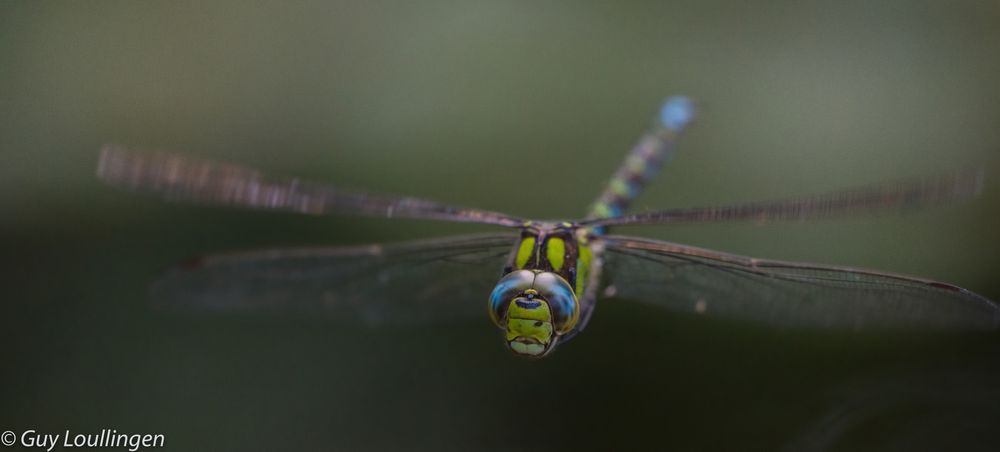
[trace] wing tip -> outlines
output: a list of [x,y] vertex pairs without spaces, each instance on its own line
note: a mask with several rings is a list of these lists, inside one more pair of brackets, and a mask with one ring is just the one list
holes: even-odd
[[105,143],[100,148],[95,174],[98,179],[112,186],[125,187],[135,187],[141,184],[141,180],[145,177],[151,166],[155,161],[156,153],[142,153],[123,145],[112,143]]
[[121,168],[127,160],[129,151],[123,146],[112,143],[107,143],[100,146],[98,161],[96,171],[96,175],[99,179],[110,182],[115,179],[117,175],[121,173]]
[[943,177],[943,181],[946,185],[947,193],[958,198],[975,198],[982,195],[985,183],[985,169],[981,167],[976,167],[956,171]]
[[972,172],[972,196],[976,197],[981,196],[984,189],[985,181],[985,169],[981,167],[975,168]]

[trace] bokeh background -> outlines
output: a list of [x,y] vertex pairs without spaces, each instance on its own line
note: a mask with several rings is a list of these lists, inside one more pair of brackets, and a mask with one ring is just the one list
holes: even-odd
[[540,363],[509,357],[488,321],[401,330],[373,330],[292,319],[162,316],[145,304],[146,285],[163,269],[188,256],[235,249],[293,245],[387,242],[488,230],[480,227],[412,221],[304,217],[166,204],[102,186],[93,177],[98,148],[105,141],[185,152],[341,184],[544,218],[579,216],[667,94],[697,97],[703,110],[674,161],[638,202],[637,208],[701,205],[799,194],[971,166],[987,168],[986,193],[975,201],[901,216],[791,224],[640,228],[629,232],[753,256],[869,267],[941,279],[1000,300],[1000,4],[994,1],[766,2],[693,1],[589,2],[429,2],[2,2],[0,6],[0,329],[0,430],[163,432],[172,450],[624,449],[737,450],[996,450],[1000,441],[1000,342],[996,334],[862,333],[778,330],[722,319],[666,312],[618,299],[601,304],[587,332]]

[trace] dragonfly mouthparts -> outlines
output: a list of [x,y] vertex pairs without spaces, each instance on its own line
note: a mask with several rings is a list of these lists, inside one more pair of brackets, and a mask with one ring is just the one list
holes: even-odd
[[532,337],[523,336],[515,338],[512,342],[516,342],[521,343],[527,345],[542,345],[541,341]]

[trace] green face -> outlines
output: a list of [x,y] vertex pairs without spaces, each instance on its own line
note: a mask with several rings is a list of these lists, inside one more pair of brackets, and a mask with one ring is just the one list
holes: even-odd
[[551,311],[547,302],[528,293],[528,297],[520,297],[512,300],[508,307],[506,319],[506,339],[508,347],[516,354],[531,357],[542,357],[551,347],[555,341],[556,335],[553,327]]
[[503,277],[494,288],[489,300],[489,311],[491,319],[496,326],[505,331],[505,341],[509,349],[519,356],[539,358],[551,352],[554,348],[560,336],[568,333],[575,327],[579,317],[579,304],[571,286],[556,273],[525,270],[519,270],[510,273]]

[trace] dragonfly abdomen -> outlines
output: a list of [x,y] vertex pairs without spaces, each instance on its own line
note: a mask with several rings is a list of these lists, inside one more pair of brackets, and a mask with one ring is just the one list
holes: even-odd
[[691,99],[684,97],[670,97],[664,103],[654,126],[644,133],[637,144],[633,147],[602,192],[591,206],[587,216],[588,219],[607,218],[616,218],[623,215],[630,202],[640,194],[645,186],[656,174],[665,161],[669,160],[672,156],[675,143],[682,130],[692,121],[696,110]]

